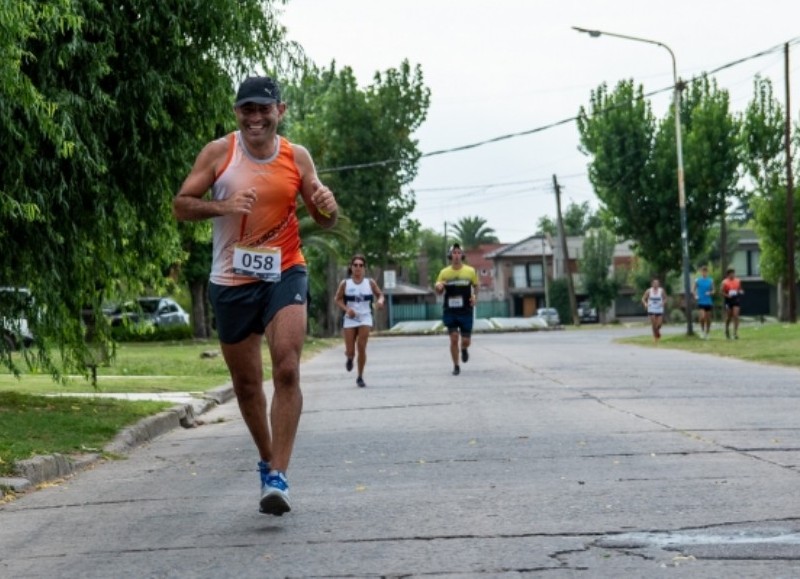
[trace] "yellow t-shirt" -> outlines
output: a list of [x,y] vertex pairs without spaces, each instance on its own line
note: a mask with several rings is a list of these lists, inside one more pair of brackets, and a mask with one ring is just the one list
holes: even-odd
[[460,313],[467,313],[472,311],[471,298],[473,294],[473,289],[479,285],[476,269],[463,263],[460,268],[456,269],[451,266],[447,266],[440,271],[437,279],[437,283],[441,282],[445,284],[444,299],[444,310],[447,312]]

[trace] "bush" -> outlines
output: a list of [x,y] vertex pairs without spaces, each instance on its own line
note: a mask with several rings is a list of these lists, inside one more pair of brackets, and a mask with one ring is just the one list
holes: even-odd
[[112,328],[112,336],[115,341],[120,342],[143,342],[166,341],[176,341],[190,339],[194,336],[190,325],[182,325],[162,327],[155,326],[151,324],[130,324],[117,326]]
[[674,324],[681,324],[686,323],[686,318],[685,314],[683,310],[676,308],[674,308],[669,310],[668,319],[669,323]]

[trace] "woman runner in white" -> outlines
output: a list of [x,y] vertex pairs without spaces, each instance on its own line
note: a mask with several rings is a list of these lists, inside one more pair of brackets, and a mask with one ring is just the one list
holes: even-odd
[[377,284],[373,279],[366,277],[366,258],[360,254],[356,254],[351,259],[348,269],[348,278],[342,281],[339,286],[335,298],[336,305],[344,312],[343,323],[343,331],[345,343],[346,368],[349,373],[353,368],[353,363],[357,348],[358,355],[357,364],[358,374],[356,382],[359,387],[366,387],[363,377],[366,360],[366,347],[370,332],[373,326],[372,303],[375,302],[378,308],[382,308],[384,303],[384,296]]
[[646,290],[642,298],[642,303],[645,308],[650,319],[654,340],[657,344],[661,336],[660,330],[663,322],[663,318],[666,299],[666,291],[660,285],[658,278],[652,278],[651,287]]

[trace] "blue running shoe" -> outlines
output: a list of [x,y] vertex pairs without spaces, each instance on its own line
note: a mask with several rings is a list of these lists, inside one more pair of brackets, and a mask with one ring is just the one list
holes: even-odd
[[469,358],[469,353],[467,349],[468,348],[462,348],[461,351],[461,359],[463,363],[464,363],[468,362]]
[[271,470],[267,476],[265,481],[262,485],[260,505],[260,512],[262,513],[280,516],[292,510],[289,501],[289,486],[284,473],[276,470]]
[[348,372],[352,371],[353,367],[353,359],[351,358],[347,358],[346,363],[346,369]]
[[262,460],[258,462],[258,467],[260,475],[262,489],[266,485],[269,473],[271,469],[269,462]]

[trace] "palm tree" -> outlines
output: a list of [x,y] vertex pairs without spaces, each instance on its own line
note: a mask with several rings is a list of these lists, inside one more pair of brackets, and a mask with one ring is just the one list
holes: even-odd
[[458,240],[464,250],[474,249],[483,244],[499,242],[494,229],[486,226],[486,220],[478,216],[461,218],[458,222],[452,225],[455,232],[455,236]]

